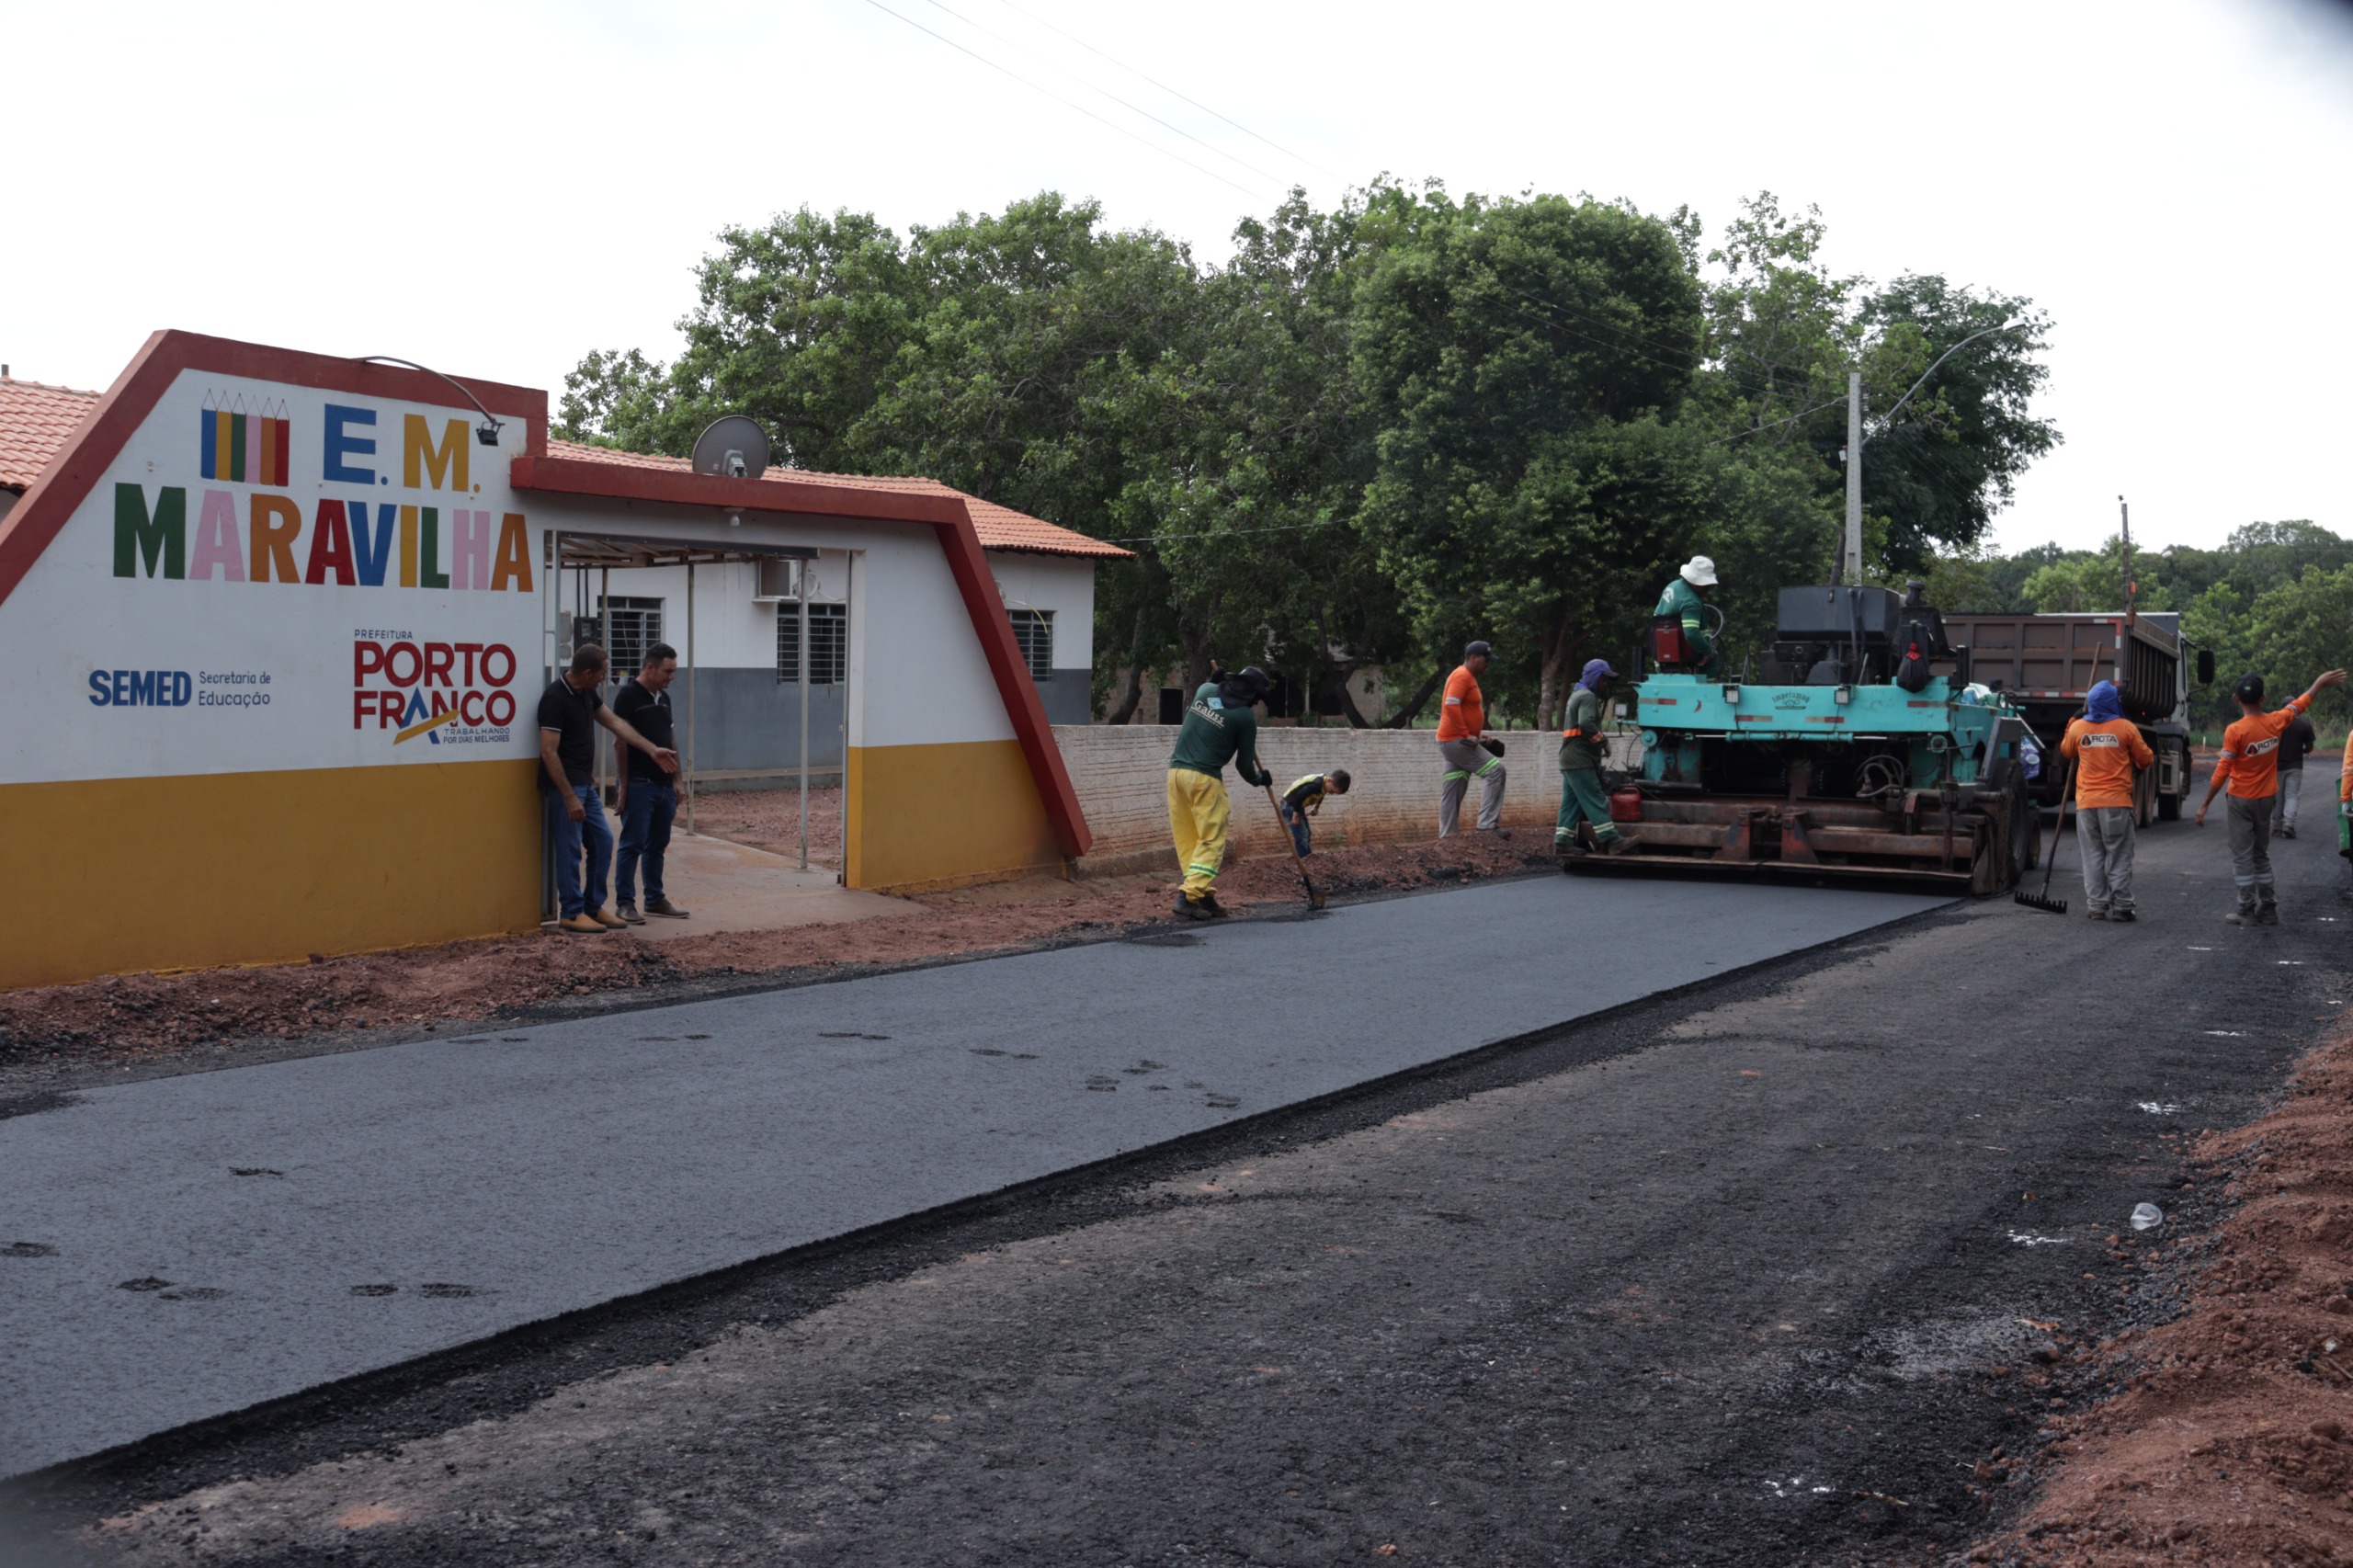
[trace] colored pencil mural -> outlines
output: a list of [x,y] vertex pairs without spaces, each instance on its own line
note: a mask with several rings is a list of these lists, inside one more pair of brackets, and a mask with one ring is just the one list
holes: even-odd
[[274,412],[246,412],[240,397],[233,407],[216,405],[209,394],[199,415],[200,472],[202,478],[282,487],[288,484],[290,425],[281,403]]

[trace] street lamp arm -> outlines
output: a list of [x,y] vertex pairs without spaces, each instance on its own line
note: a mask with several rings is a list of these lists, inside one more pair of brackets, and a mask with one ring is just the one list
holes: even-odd
[[1921,388],[1941,365],[1961,348],[1980,338],[2011,329],[2013,323],[2006,323],[2001,325],[1974,333],[1956,343],[1938,358],[1906,392],[1883,415],[1880,430],[1872,433],[1866,440],[1885,433],[1893,426],[1894,415]]

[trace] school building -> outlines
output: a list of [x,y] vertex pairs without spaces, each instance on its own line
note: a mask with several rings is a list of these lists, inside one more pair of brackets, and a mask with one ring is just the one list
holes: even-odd
[[929,482],[770,471],[754,479],[697,474],[686,461],[551,440],[545,392],[188,334],[157,333],[103,395],[0,380],[0,653],[15,677],[0,688],[0,716],[13,738],[0,802],[13,825],[0,859],[12,887],[40,890],[42,913],[0,943],[0,987],[151,968],[266,961],[536,928],[546,878],[533,712],[541,689],[578,641],[607,642],[622,674],[647,642],[670,642],[687,665],[673,690],[682,743],[704,785],[779,780],[807,764],[843,781],[845,882],[882,892],[948,886],[1065,865],[1088,850],[1091,834],[1049,726],[1087,718],[1095,566],[1123,551]]

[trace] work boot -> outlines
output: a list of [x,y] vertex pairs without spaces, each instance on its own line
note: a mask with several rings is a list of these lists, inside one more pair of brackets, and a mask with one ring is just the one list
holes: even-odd
[[559,921],[558,928],[567,933],[601,935],[607,933],[608,927],[587,914],[584,913]]
[[2086,910],[2086,918],[2093,921],[2107,921],[2111,917],[2106,909],[2094,908]]
[[2292,824],[2280,825],[2278,831],[2277,836],[2292,840],[2297,836],[2295,829]]
[[1206,920],[1213,917],[1203,903],[1180,892],[1177,896],[1173,913],[1176,918],[1186,920]]
[[2255,924],[2261,926],[2277,926],[2280,924],[2276,903],[2266,903],[2260,905],[2255,918]]
[[587,917],[605,929],[620,929],[625,927],[625,923],[608,910],[600,907],[587,912]]
[[1621,833],[1613,835],[1609,841],[1600,846],[1600,853],[1612,857],[1623,855],[1633,851],[1639,847],[1639,840],[1632,835]]
[[1213,891],[1203,893],[1200,903],[1211,918],[1226,918],[1230,913],[1220,904]]
[[1480,832],[1492,834],[1500,838],[1508,839],[1512,835],[1510,829],[1499,825],[1495,827],[1479,829]]
[[2241,905],[2224,917],[2226,923],[2241,926],[2252,926],[2257,924],[2257,915],[2255,907],[2251,905]]
[[689,913],[676,906],[665,897],[649,899],[644,905],[645,913],[652,915],[681,919],[689,918]]
[[2111,921],[2122,923],[2133,923],[2137,921],[2137,915],[2133,910],[2128,909],[2112,910],[2109,917]]
[[645,924],[644,916],[641,914],[633,902],[623,902],[618,905],[616,912],[620,918],[628,925],[636,926]]

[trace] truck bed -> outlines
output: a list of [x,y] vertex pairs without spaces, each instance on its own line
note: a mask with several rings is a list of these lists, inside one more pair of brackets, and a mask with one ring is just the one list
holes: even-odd
[[2125,618],[2120,611],[2085,614],[2018,615],[1948,615],[1944,620],[1949,641],[1971,649],[1972,678],[1997,687],[2021,702],[2079,704],[2091,686],[2105,678],[2118,681],[2126,714],[2144,725],[2170,721],[2179,701],[2180,643],[2168,624],[2173,617],[2138,616],[2126,635]]

